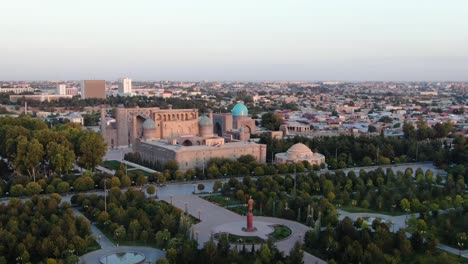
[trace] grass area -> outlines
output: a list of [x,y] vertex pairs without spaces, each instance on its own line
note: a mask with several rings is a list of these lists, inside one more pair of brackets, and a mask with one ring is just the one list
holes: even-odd
[[231,243],[236,243],[255,244],[259,244],[264,242],[264,240],[259,237],[255,236],[240,236],[232,234],[223,233],[219,233],[214,235],[214,238],[219,240],[222,235],[228,235],[228,241]]
[[404,263],[414,264],[425,263],[432,263],[437,264],[442,262],[439,261],[443,260],[445,264],[455,263],[468,264],[468,259],[466,258],[458,257],[460,256],[441,250],[437,250],[434,255],[422,254],[413,254],[410,259],[406,260]]
[[368,209],[359,207],[347,206],[341,206],[336,208],[350,213],[370,213],[387,215],[396,216],[404,215],[406,213],[402,212],[397,212],[381,211],[377,211],[372,209]]
[[[107,161],[103,161],[100,165],[108,169],[113,170],[117,170],[122,162],[115,160],[105,160]],[[127,166],[128,169],[134,168],[132,166],[128,165]]]
[[152,173],[145,171],[141,169],[134,169],[130,171],[127,171],[128,176],[129,175],[132,174],[136,175],[137,173],[141,173],[145,176],[148,177],[152,175]]
[[[435,227],[435,234],[441,243],[457,249],[459,248],[457,241],[457,234],[463,232],[467,233],[468,227],[468,222],[465,220],[468,219],[468,213],[459,212],[457,213],[450,212],[446,214],[441,214],[436,217],[431,218],[428,222],[428,225]],[[468,241],[465,241],[463,248],[464,250],[468,249]]]
[[[222,235],[228,235],[228,241],[231,243],[236,243],[257,244],[263,243],[267,242],[263,239],[259,237],[255,236],[241,236],[232,234],[224,233],[219,233],[214,235],[215,238],[219,240]],[[275,241],[282,240],[290,236],[292,232],[291,229],[283,225],[278,225],[274,226],[274,232],[269,235]]]
[[[213,195],[211,196],[201,196],[201,198],[202,198],[218,205],[224,207],[236,205],[243,205],[244,203],[238,200],[231,197],[225,197],[221,195]],[[242,207],[243,212],[245,212],[245,207],[241,206],[239,207]]]
[[291,229],[283,225],[276,225],[278,226],[274,226],[274,232],[269,236],[272,237],[275,241],[279,240],[282,240],[290,236],[292,232]]
[[101,247],[96,240],[93,240],[93,243],[89,246],[88,247],[86,250],[86,252],[90,252],[95,251],[101,249]]

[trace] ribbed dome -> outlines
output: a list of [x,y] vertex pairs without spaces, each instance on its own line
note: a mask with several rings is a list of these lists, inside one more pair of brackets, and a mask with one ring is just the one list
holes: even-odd
[[150,118],[149,118],[145,120],[143,124],[143,129],[153,129],[157,127],[156,123]]
[[198,123],[201,126],[212,126],[213,124],[210,118],[204,115],[199,118]]
[[238,102],[231,111],[233,116],[247,116],[248,114],[248,110],[246,106],[241,102]]
[[289,153],[303,153],[312,154],[312,153],[311,149],[304,144],[300,143],[296,143],[298,144],[295,144],[286,151]]

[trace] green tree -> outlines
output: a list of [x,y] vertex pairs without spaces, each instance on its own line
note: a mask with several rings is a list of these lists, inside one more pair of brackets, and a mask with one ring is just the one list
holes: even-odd
[[51,142],[49,145],[48,154],[49,160],[54,169],[56,173],[61,174],[72,169],[73,167],[73,163],[75,159],[75,155],[74,152],[67,147],[63,145],[55,143],[56,142]]
[[15,160],[15,164],[18,169],[27,171],[30,177],[33,177],[34,183],[36,180],[36,168],[42,160],[44,154],[43,147],[36,138],[29,141],[25,138],[21,138],[18,142],[17,148],[17,152]]
[[401,200],[400,205],[401,209],[406,212],[408,213],[409,212],[411,208],[410,203],[406,198],[405,198]]
[[87,130],[80,133],[82,133],[79,138],[80,143],[79,145],[78,164],[83,167],[90,170],[94,170],[95,167],[102,162],[102,160],[107,150],[107,145],[102,137],[99,133],[90,130]]
[[213,192],[217,192],[222,186],[222,182],[220,180],[216,180],[214,183],[213,188]]
[[290,254],[288,259],[288,263],[293,264],[303,264],[304,262],[303,258],[304,256],[304,252],[302,248],[302,244],[300,242],[296,242],[293,248],[291,249]]
[[270,130],[274,131],[278,131],[280,127],[284,122],[284,121],[280,114],[271,112],[269,112],[264,114],[263,114],[261,118],[262,122],[262,126]]
[[42,188],[38,183],[34,182],[29,182],[26,186],[24,190],[25,194],[28,195],[33,195],[38,194],[42,192]]
[[147,193],[151,196],[153,196],[155,194],[156,190],[156,189],[153,185],[149,185],[147,188]]

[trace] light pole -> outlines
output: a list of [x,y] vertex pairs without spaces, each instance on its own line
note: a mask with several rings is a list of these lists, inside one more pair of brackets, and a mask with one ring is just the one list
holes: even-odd
[[104,192],[105,212],[107,212],[107,190],[106,186],[107,178],[105,178],[104,181]]
[[201,221],[201,212],[202,211],[198,210],[198,220]]
[[194,195],[196,192],[195,187],[196,189],[196,185],[194,184],[193,184],[193,191]]
[[171,194],[170,198],[170,202],[172,206],[173,200],[173,196]]

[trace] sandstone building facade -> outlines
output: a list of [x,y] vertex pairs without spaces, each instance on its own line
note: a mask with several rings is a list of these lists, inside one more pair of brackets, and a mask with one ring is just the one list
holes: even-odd
[[[117,107],[116,112],[116,122],[109,125],[101,121],[101,129],[103,136],[110,147],[115,148],[132,146],[134,151],[140,154],[143,159],[154,162],[159,162],[163,164],[171,160],[177,160],[180,169],[184,170],[199,167],[203,167],[208,160],[215,157],[232,159],[236,159],[243,155],[252,155],[259,162],[263,164],[266,160],[266,145],[249,142],[250,136],[256,129],[254,120],[248,116],[248,111],[244,104],[239,102],[233,109],[230,114],[215,114],[211,111],[206,115],[199,117],[197,109],[173,109],[170,105],[168,109],[152,108],[129,108]],[[101,107],[101,120],[106,120],[105,109]]]

